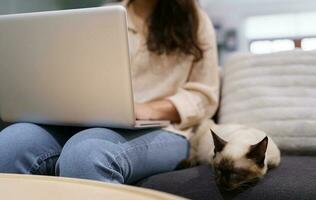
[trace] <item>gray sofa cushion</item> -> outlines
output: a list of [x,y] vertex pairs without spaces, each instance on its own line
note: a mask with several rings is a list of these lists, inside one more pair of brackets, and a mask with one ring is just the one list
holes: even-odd
[[182,196],[187,198],[199,200],[233,199],[240,200],[265,200],[269,199],[278,200],[311,200],[316,198],[316,157],[302,156],[283,156],[280,167],[270,171],[265,178],[253,187],[240,193],[234,193],[220,192],[214,181],[212,169],[208,166],[202,166],[153,176],[138,183],[139,186],[158,190]]
[[243,124],[260,129],[268,133],[275,141],[281,149],[290,152],[316,154],[316,55],[316,51],[307,52],[301,51],[293,51],[291,52],[284,52],[266,55],[238,54],[232,57],[224,67],[223,76],[223,83],[221,104],[219,114],[219,123],[236,123]]

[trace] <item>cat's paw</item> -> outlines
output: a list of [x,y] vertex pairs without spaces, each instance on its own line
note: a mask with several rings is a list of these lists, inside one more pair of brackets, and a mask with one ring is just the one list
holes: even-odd
[[190,168],[197,165],[197,163],[193,160],[186,159],[188,160],[184,160],[179,163],[176,168],[176,170],[185,169]]
[[270,159],[268,163],[267,162],[268,166],[268,169],[272,169],[278,167],[280,165],[281,157],[280,156],[276,156],[271,158]]

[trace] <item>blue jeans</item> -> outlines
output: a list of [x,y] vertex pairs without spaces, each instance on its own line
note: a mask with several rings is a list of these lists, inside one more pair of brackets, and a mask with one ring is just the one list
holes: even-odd
[[188,141],[183,137],[161,129],[129,130],[119,129],[94,128],[83,130],[78,128],[45,126],[39,126],[34,124],[22,123],[9,126],[0,133],[0,173],[15,173],[47,175],[89,179],[115,183],[131,183],[151,175],[174,170],[179,163],[188,157],[189,147]]

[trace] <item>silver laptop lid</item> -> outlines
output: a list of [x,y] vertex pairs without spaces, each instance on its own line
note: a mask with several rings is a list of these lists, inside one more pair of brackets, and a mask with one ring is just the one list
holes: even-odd
[[134,127],[135,121],[129,61],[126,14],[125,8],[121,6],[111,6],[109,7],[56,11],[0,16],[0,112],[3,120],[12,122],[23,121],[48,124],[67,125],[78,125],[120,127]]

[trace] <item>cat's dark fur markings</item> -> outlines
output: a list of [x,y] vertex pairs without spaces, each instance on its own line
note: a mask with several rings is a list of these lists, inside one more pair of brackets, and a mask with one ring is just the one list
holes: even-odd
[[271,138],[267,136],[264,132],[259,130],[240,125],[217,125],[213,124],[211,127],[212,131],[199,132],[191,141],[192,150],[190,158],[191,164],[202,163],[206,164],[207,163],[213,166],[215,174],[215,178],[218,184],[227,190],[233,190],[241,188],[257,181],[264,177],[268,169],[278,166],[280,162],[280,152],[278,148]]

